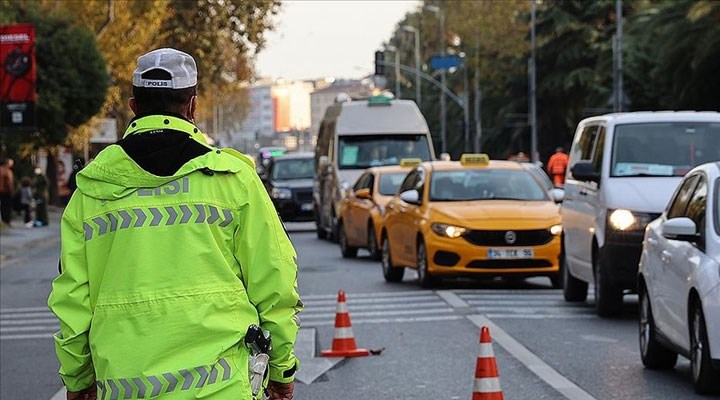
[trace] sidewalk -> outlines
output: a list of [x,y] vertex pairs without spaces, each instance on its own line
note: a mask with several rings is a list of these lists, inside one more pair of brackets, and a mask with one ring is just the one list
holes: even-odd
[[22,217],[13,214],[13,227],[9,228],[5,226],[0,227],[0,268],[7,261],[28,253],[34,249],[50,243],[53,243],[60,238],[60,219],[64,208],[49,206],[48,211],[49,225],[44,227],[31,228],[25,227],[22,221]]

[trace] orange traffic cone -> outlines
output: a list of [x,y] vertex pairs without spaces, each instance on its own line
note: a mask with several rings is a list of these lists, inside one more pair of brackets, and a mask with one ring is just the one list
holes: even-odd
[[503,400],[503,394],[500,385],[496,361],[492,347],[492,343],[489,328],[484,325],[481,329],[479,354],[477,359],[474,386],[473,395],[472,400]]
[[320,354],[324,357],[351,357],[368,356],[370,352],[366,349],[356,347],[356,343],[353,335],[350,318],[349,314],[345,305],[346,300],[344,291],[340,290],[338,293],[338,303],[335,321],[334,336],[331,350],[325,350]]

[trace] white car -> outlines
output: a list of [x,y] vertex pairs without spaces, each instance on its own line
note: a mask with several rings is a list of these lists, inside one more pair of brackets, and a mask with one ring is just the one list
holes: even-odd
[[693,382],[697,393],[720,393],[720,162],[712,162],[694,168],[684,177],[663,214],[646,227],[639,269],[638,284],[640,304],[640,350],[643,363],[649,369],[669,369],[675,366],[678,354],[688,357],[691,361]]

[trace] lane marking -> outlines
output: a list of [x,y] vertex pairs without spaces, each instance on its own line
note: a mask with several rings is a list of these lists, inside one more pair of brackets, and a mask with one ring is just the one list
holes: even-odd
[[[350,312],[353,317],[352,319],[355,320],[354,317],[375,317],[380,316],[403,315],[433,314],[442,313],[451,313],[454,309],[447,307],[442,308],[413,310],[404,310],[406,309],[387,311],[370,311],[366,312],[360,311],[358,312],[354,311]],[[314,313],[306,314],[300,313],[299,315],[301,320],[306,319],[334,319],[336,313]]]
[[468,319],[479,328],[483,326],[489,326],[493,340],[501,346],[542,380],[570,400],[598,400],[587,392],[558,372],[519,342],[486,317],[480,314],[467,316]]
[[587,319],[598,318],[595,314],[531,314],[522,314],[500,313],[489,313],[485,315],[489,318],[508,319]]
[[[346,293],[346,299],[365,298],[392,297],[397,297],[420,296],[420,297],[429,296],[431,292],[425,291],[405,291],[401,292],[392,292],[370,293],[354,293],[350,294]],[[308,300],[331,299],[337,300],[337,294],[319,294],[315,295],[302,295],[300,296],[303,301]]]
[[67,393],[65,388],[63,386],[58,392],[53,395],[50,400],[65,400],[67,396]]
[[452,291],[446,290],[439,290],[435,292],[435,293],[452,307],[455,308],[465,308],[469,307],[468,303]]
[[49,308],[47,306],[45,307],[31,307],[9,308],[0,308],[0,313],[10,313],[31,312],[35,312],[39,311],[50,312]]
[[0,327],[8,325],[21,325],[44,324],[58,324],[58,320],[54,318],[49,319],[9,319],[11,320],[0,319]]
[[54,331],[58,330],[59,326],[30,326],[28,327],[16,327],[0,328],[0,333],[10,332],[31,331],[45,331],[54,330]]
[[[429,309],[441,307],[447,308],[447,303],[438,300],[434,302],[420,303],[402,303],[388,304],[366,305],[358,307],[352,307],[353,310],[377,310],[406,309]],[[302,315],[307,312],[313,313],[322,312],[336,311],[336,306],[316,306],[307,307],[299,314]]]
[[40,339],[44,339],[53,337],[54,332],[47,332],[49,333],[35,334],[29,334],[23,335],[19,334],[11,335],[0,335],[0,340],[19,340]]
[[[401,323],[430,322],[459,320],[464,318],[463,316],[455,315],[448,315],[446,316],[424,317],[394,318],[356,319],[351,320],[353,325],[374,324]],[[316,322],[309,323],[301,319],[301,327],[334,326],[334,321]]]
[[[374,297],[376,298],[359,298],[361,299],[351,298],[347,299],[346,303],[351,304],[364,304],[381,303],[390,301],[411,304],[415,302],[423,302],[439,301],[436,295],[427,295],[425,296],[416,296],[409,298],[405,298],[401,300],[397,300],[392,298]],[[304,305],[308,306],[315,305],[326,305],[337,304],[336,299],[316,300],[308,300],[302,299]]]

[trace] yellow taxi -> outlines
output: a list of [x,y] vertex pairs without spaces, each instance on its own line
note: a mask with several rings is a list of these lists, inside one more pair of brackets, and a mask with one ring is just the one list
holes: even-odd
[[381,255],[380,249],[379,236],[382,218],[387,204],[396,193],[400,185],[411,168],[420,164],[422,160],[418,158],[401,159],[400,165],[374,167],[368,168],[358,179],[350,192],[341,205],[338,226],[339,243],[342,256],[346,258],[355,257],[359,248],[366,248],[370,253],[372,259],[379,260]]
[[406,175],[397,193],[387,204],[380,231],[382,268],[385,279],[391,282],[402,281],[405,268],[417,268],[421,287],[431,287],[441,277],[462,276],[511,277],[548,276],[554,287],[561,287],[561,277],[559,271],[562,227],[557,201],[561,200],[562,190],[547,191],[532,174],[519,163],[511,161],[492,161],[484,154],[466,154],[458,161],[433,161],[421,163]]

